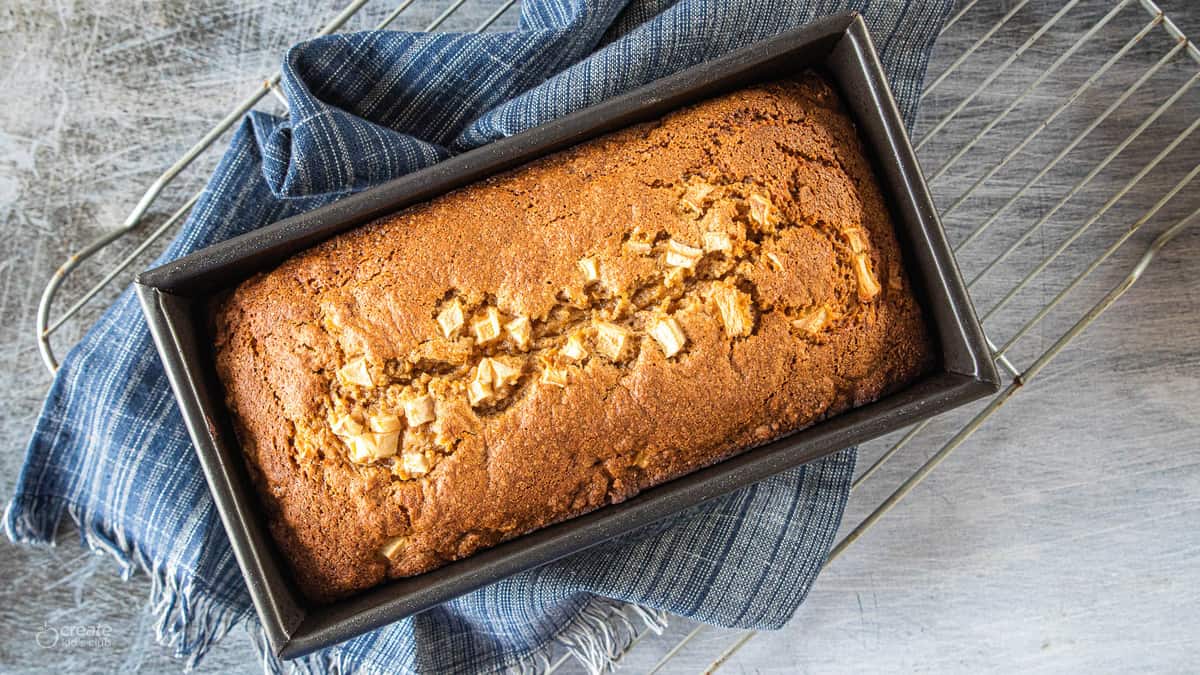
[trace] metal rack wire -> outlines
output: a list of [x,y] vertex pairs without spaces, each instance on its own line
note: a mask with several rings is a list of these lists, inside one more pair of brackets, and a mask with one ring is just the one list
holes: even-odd
[[[155,229],[56,319],[50,320],[51,309],[62,283],[85,261],[103,249],[142,227],[147,213],[166,188],[251,110],[271,92],[286,109],[287,101],[280,89],[281,73],[277,72],[263,80],[262,85],[238,104],[157,178],[152,183],[120,226],[105,234],[70,256],[54,273],[44,289],[39,302],[35,322],[36,337],[40,356],[51,374],[55,373],[59,365],[50,342],[52,335],[103,291],[158,240],[183,220],[200,197],[200,191],[194,194],[177,210]],[[311,37],[320,37],[334,33],[361,10],[370,0],[352,0]],[[484,32],[516,4],[517,0],[503,0],[489,16],[475,28],[475,32]],[[467,0],[454,0],[431,22],[421,30],[435,31],[465,4]],[[403,0],[375,26],[375,30],[383,30],[392,25],[417,0]]]
[[[918,134],[916,146],[926,165],[937,164],[929,177],[958,251],[983,243],[998,251],[969,280],[988,333],[1004,339],[992,346],[998,366],[1011,378],[1007,387],[957,427],[923,463],[835,546],[826,564],[838,558],[1048,366],[1054,358],[1139,279],[1162,248],[1185,229],[1200,224],[1200,206],[1188,188],[1200,172],[1194,153],[1180,161],[1180,150],[1200,124],[1200,115],[1172,137],[1146,133],[1185,98],[1200,77],[1200,51],[1152,0],[1068,0],[1013,49],[998,39],[1028,7],[1030,0],[1019,0],[995,22],[976,28],[980,35],[929,81],[921,97],[928,108],[956,78],[966,78],[967,68],[998,59],[964,98],[939,102],[948,110]],[[246,98],[153,182],[121,226],[73,254],[48,282],[39,305],[36,324],[40,356],[52,372],[58,365],[49,341],[53,333],[110,285],[160,237],[173,229],[187,214],[200,195],[193,195],[55,320],[49,314],[61,284],[90,256],[142,228],[148,209],[177,177],[271,91],[282,100],[277,72]],[[1123,136],[1070,187],[1060,188],[1052,177],[1067,163],[1094,160],[1086,150],[1097,144],[1094,136],[1126,106],[1147,101],[1149,85],[1171,68],[1176,72],[1186,66],[1185,80]],[[1072,42],[1042,68],[995,112],[970,122],[996,82],[1010,75],[1010,66],[1032,53],[1046,36],[1068,37]],[[1123,277],[1098,299],[1079,300],[1085,282],[1124,248],[1147,223],[1168,212],[1182,212],[1129,265]],[[982,187],[1010,171],[1017,158],[1037,149],[1040,166],[1022,179],[1006,200],[984,217],[966,219],[968,227],[957,231],[955,217],[971,211]],[[1030,125],[1016,119],[1044,86],[1061,76],[1064,66],[1086,55],[1095,65],[1091,74]],[[996,245],[993,225],[1012,215],[1029,195],[1051,193],[1054,203],[1010,240]],[[1026,318],[1015,311],[1016,299],[1032,285],[1045,283],[1048,269],[1064,269],[1068,281]],[[853,481],[855,492],[916,439],[930,435],[930,420],[911,427]],[[1101,175],[1120,166],[1129,172],[1087,216],[1068,216],[1084,194],[1091,204]],[[1170,174],[1153,182],[1170,186],[1139,216],[1125,221],[1122,206],[1148,190],[1146,177],[1165,168]],[[1130,146],[1161,143],[1161,149],[1136,170],[1121,165]],[[1040,258],[1027,253],[1031,239],[1057,226],[1062,235],[1051,251]],[[698,626],[671,647],[650,672],[662,670],[707,628]],[[981,10],[978,0],[965,0],[942,30],[959,29]],[[1047,318],[1067,313],[1066,327],[1043,348],[1027,338],[1036,331],[1054,330]],[[353,0],[316,34],[336,32],[368,2]],[[1114,51],[1097,50],[1097,38],[1104,33],[1131,27],[1137,29]],[[757,635],[752,631],[739,635],[708,667],[714,671]],[[1128,71],[1130,62],[1146,66],[1114,95],[1106,79],[1119,70]],[[949,131],[973,124],[979,128],[954,148],[938,147]],[[436,30],[467,1],[453,0],[424,30]],[[475,30],[486,30],[517,3],[504,0]],[[385,28],[398,19],[417,0],[402,0],[376,27]],[[995,149],[994,136],[1010,127],[1018,128],[1016,145]],[[1129,224],[1083,239],[1107,215]],[[1099,114],[1080,114],[1098,101],[1112,99]],[[1044,150],[1050,135],[1066,141],[1057,150]],[[954,183],[962,174],[972,182],[953,195]],[[1013,283],[995,281],[1002,271],[1019,276]],[[568,662],[565,655],[550,666],[551,673]],[[626,655],[646,636],[644,632],[627,647]],[[963,169],[966,158],[977,175]]]
[[[988,51],[993,58],[1008,52],[974,87],[926,130],[918,130],[916,147],[926,165],[945,156],[929,178],[953,237],[954,215],[971,202],[980,189],[1053,131],[1058,139],[1069,138],[1060,149],[1041,153],[1049,157],[1013,190],[1010,197],[971,227],[955,244],[956,253],[978,242],[1020,202],[1034,192],[1052,193],[1053,205],[1002,246],[968,281],[978,305],[988,307],[980,316],[990,337],[1007,328],[1011,331],[999,346],[991,344],[997,363],[1011,378],[1007,387],[959,426],[924,463],[835,545],[825,565],[836,560],[986,423],[993,414],[1029,385],[1077,337],[1139,280],[1160,250],[1185,229],[1200,225],[1200,205],[1188,189],[1200,172],[1200,163],[1194,153],[1179,162],[1180,149],[1200,125],[1200,115],[1176,134],[1163,138],[1145,133],[1181,102],[1200,78],[1200,51],[1153,0],[1119,0],[1105,3],[1106,12],[1086,28],[1062,29],[1074,10],[1096,9],[1096,3],[1066,2],[1014,49],[998,46],[996,36],[1028,5],[1027,0],[1020,0],[939,73],[930,77],[922,96],[923,102],[956,77],[966,78],[963,67]],[[1171,204],[1185,214],[1164,228],[1106,294],[1078,311],[1074,321],[1043,349],[1033,349],[1024,368],[1013,364],[1013,351],[1057,310],[1062,311],[1090,277]],[[1079,149],[1122,107],[1147,95],[1147,85],[1168,67],[1186,65],[1186,79],[1069,187],[1061,190],[1046,177],[1071,157],[1093,160]],[[1055,30],[1069,33],[1074,40],[996,113],[981,123],[961,121],[983,94],[1048,33]],[[1010,124],[1020,126],[1013,118],[1037,91],[1083,52],[1096,62],[1095,70],[1018,139],[1013,147],[996,151],[982,146],[991,133]],[[1145,179],[1173,157],[1175,168],[1153,182],[1169,186],[1144,212],[1127,225],[1102,233],[1100,247],[1090,239],[1084,263],[1067,255],[1093,227],[1127,198],[1152,188]],[[1075,221],[1061,217],[1066,207],[1086,195],[1104,172],[1112,170],[1132,145],[1163,144],[1153,157],[1116,186],[1091,213]],[[1027,249],[1031,238],[1055,223],[1055,215],[1069,222],[1062,238],[1044,257],[1025,259],[1033,265],[1013,282],[984,284]],[[1021,293],[1047,277],[1047,271],[1057,265],[1074,276],[1028,318],[1003,315]],[[1132,60],[1149,62],[1139,76],[1125,86],[1097,116],[1079,114],[1084,105],[1094,105],[1111,88],[1098,86],[1116,66]],[[902,450],[925,435],[933,420],[913,425],[854,480],[851,491],[857,491]],[[1107,29],[1132,26],[1137,28],[1117,50],[1097,54],[1095,38]],[[706,672],[717,671],[759,634],[753,630],[738,635],[710,662]],[[968,157],[973,167],[988,167],[956,196],[943,179],[951,176]],[[699,625],[668,649],[649,672],[653,675],[666,667],[708,628]],[[980,127],[959,145],[933,154],[929,149],[955,124]],[[942,31],[950,30],[976,8],[978,0],[962,3]],[[1163,33],[1169,39],[1157,59],[1145,52],[1148,37]],[[1070,117],[1077,121],[1059,129],[1054,122]],[[1139,24],[1130,19],[1140,10],[1145,12]]]

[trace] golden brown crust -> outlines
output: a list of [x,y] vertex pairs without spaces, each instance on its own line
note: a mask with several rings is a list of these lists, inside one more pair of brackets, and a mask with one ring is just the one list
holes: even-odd
[[613,502],[877,397],[921,374],[933,361],[929,338],[906,278],[889,216],[853,126],[832,89],[813,73],[794,80],[752,87],[592,141],[336,237],[240,285],[214,312],[217,366],[251,471],[267,509],[271,529],[306,596],[323,602],[395,577],[415,575],[513,537]]

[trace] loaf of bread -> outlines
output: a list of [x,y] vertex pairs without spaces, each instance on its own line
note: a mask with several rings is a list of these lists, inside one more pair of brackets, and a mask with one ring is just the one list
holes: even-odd
[[314,602],[328,601],[393,578],[419,574],[532,530],[602,507],[858,405],[911,381],[933,365],[932,343],[906,276],[889,214],[855,129],[833,89],[816,73],[744,89],[574,147],[338,236],[242,283],[213,306],[216,367],[272,532],[302,591]]

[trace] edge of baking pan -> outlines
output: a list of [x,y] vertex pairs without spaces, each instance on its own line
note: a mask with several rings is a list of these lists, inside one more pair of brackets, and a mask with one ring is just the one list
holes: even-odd
[[[832,16],[659,80],[628,93],[331,204],[210,247],[140,274],[135,284],[142,306],[271,649],[282,658],[295,658],[419,612],[520,571],[536,567],[646,525],[686,508],[875,436],[886,433],[998,391],[1000,380],[865,25],[857,13]],[[402,208],[618,128],[657,117],[674,108],[755,81],[779,78],[799,68],[815,66],[829,71],[863,137],[888,201],[912,276],[940,345],[943,370],[891,395],[610,506],[509,541],[426,574],[390,582],[327,606],[307,606],[290,583],[285,566],[270,536],[215,381],[196,312],[205,297],[326,238]]]
[[[850,110],[861,136],[868,139],[876,172],[889,196],[904,195],[904,199],[888,199],[897,226],[904,224],[902,236],[921,237],[920,241],[909,240],[905,251],[910,258],[906,266],[912,275],[914,267],[922,273],[926,293],[937,293],[945,302],[925,302],[923,309],[932,313],[943,351],[943,364],[949,371],[969,376],[987,384],[991,394],[1000,388],[1000,378],[944,229],[868,30],[860,15],[847,28],[845,37],[832,50],[825,66],[834,72],[843,90],[843,102]],[[916,228],[908,226],[915,222],[924,225]]]
[[195,344],[197,332],[192,325],[192,313],[187,300],[135,281],[137,295],[189,434],[197,451],[204,475],[267,639],[277,654],[305,618],[305,611],[298,595],[283,575],[285,564],[273,545],[262,545],[271,541],[238,447],[221,441],[221,423],[205,412],[212,409],[211,388],[203,379],[203,370],[194,358],[205,351]]

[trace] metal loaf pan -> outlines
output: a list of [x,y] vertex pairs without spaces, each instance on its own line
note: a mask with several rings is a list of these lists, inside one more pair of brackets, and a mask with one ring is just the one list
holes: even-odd
[[[631,92],[296,217],[210,247],[141,274],[135,282],[142,306],[235,554],[273,651],[284,659],[297,657],[403,618],[513,574],[577,552],[701,502],[759,481],[773,474],[943,412],[998,390],[999,380],[981,330],[954,261],[865,24],[857,14],[842,14],[824,19],[659,80]],[[756,82],[789,76],[811,67],[819,68],[834,83],[858,126],[891,209],[908,269],[940,347],[941,369],[904,390],[718,464],[647,491],[627,501],[518,538],[426,574],[387,583],[333,604],[309,605],[291,584],[287,568],[270,536],[215,377],[203,311],[209,297],[337,233],[602,134],[659,117],[673,109]]]

